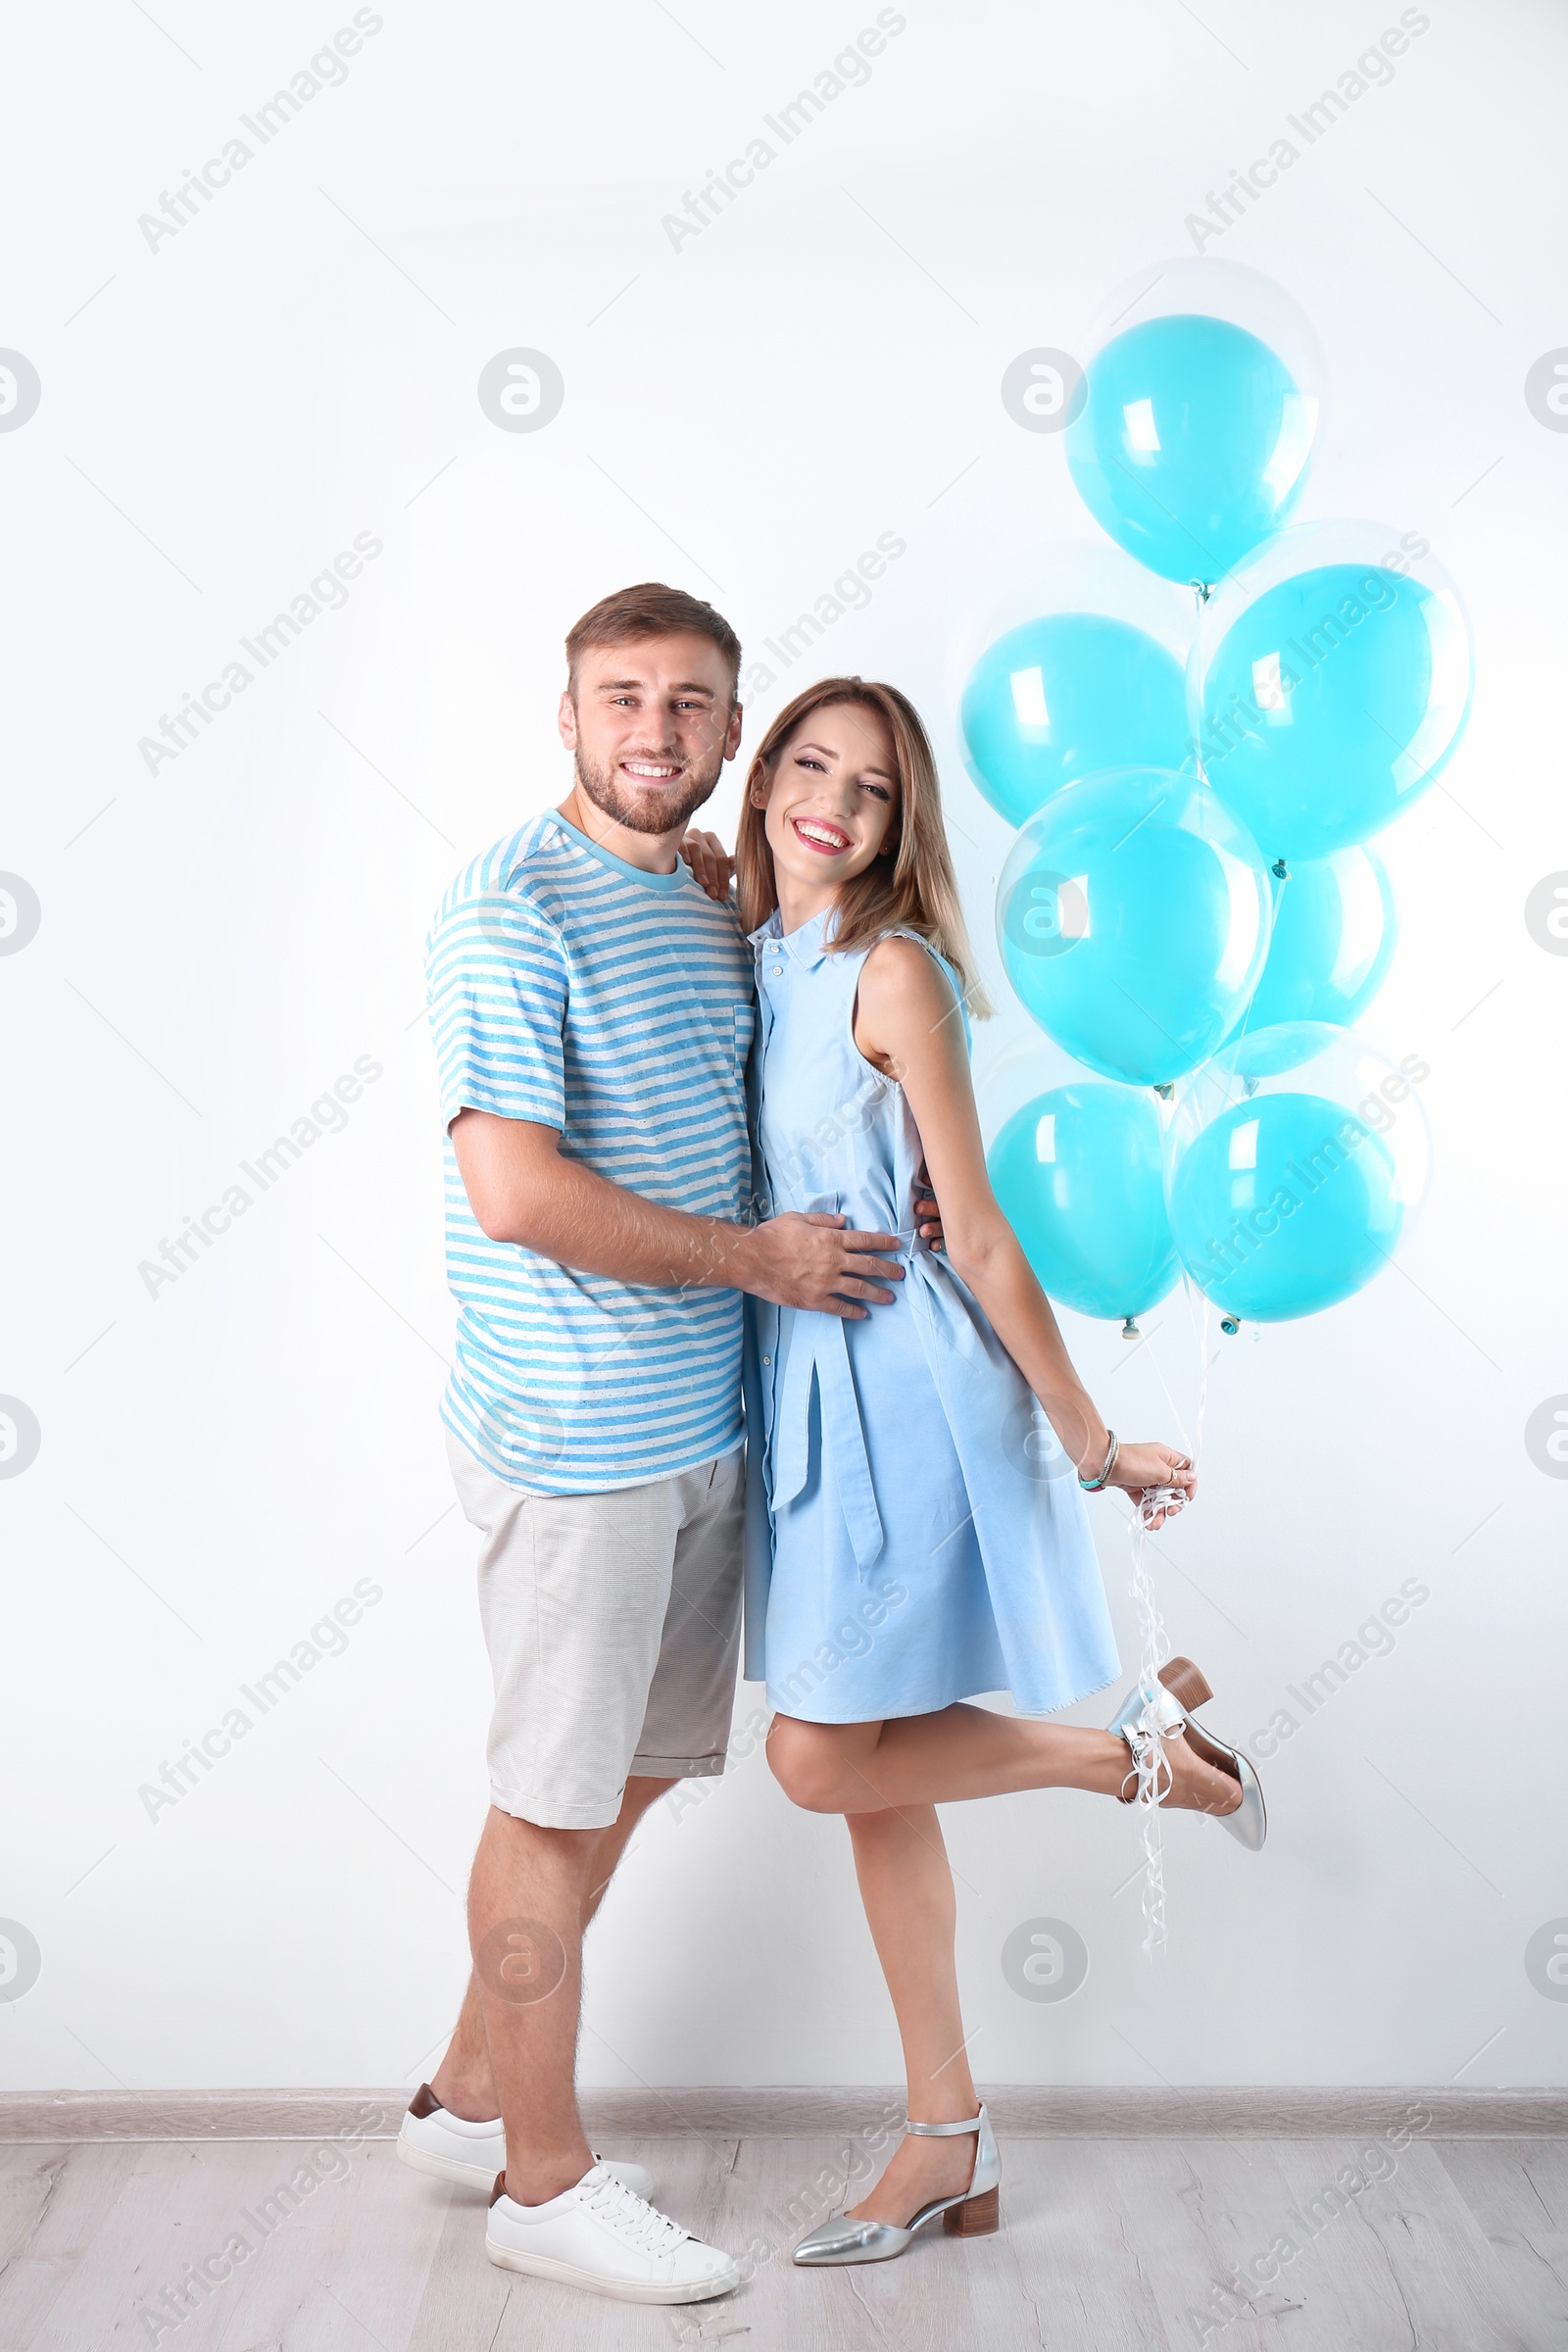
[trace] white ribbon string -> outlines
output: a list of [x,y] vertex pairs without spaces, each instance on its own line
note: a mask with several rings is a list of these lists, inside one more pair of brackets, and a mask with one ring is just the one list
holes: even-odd
[[[1157,1673],[1171,1654],[1149,1565],[1147,1538],[1155,1515],[1163,1511],[1167,1520],[1185,1506],[1185,1494],[1177,1487],[1146,1489],[1135,1505],[1130,1528],[1133,1568],[1129,1589],[1137,1608],[1140,1643],[1139,1688],[1143,1703],[1137,1722],[1128,1731],[1137,1777],[1134,1802],[1139,1809],[1145,1869],[1141,1905],[1146,1928],[1141,1949],[1149,1959],[1168,1948],[1160,1809],[1173,1778],[1157,1727],[1155,1707],[1163,1692]],[[1192,1468],[1198,1469],[1206,1410],[1208,1372],[1208,1300],[1204,1297],[1199,1333],[1200,1374],[1195,1439],[1187,1449]],[[1155,1367],[1179,1429],[1183,1424],[1155,1357]],[[1184,1269],[1182,1280],[1191,1317],[1195,1292]]]
[[1137,1605],[1140,1640],[1140,1691],[1144,1702],[1137,1723],[1129,1729],[1129,1740],[1137,1775],[1134,1802],[1139,1809],[1145,1869],[1142,1902],[1145,1931],[1142,1948],[1148,1959],[1168,1946],[1159,1804],[1171,1784],[1171,1768],[1165,1756],[1154,1717],[1159,1667],[1171,1653],[1148,1568],[1146,1538],[1153,1501],[1148,1492],[1135,1509],[1132,1525],[1133,1571],[1130,1590]]

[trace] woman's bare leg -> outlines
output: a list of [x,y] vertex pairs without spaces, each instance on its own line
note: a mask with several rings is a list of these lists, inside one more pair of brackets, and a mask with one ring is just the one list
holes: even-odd
[[[907,2114],[917,2121],[966,2120],[978,2111],[963,2040],[954,1955],[956,1906],[952,1875],[934,1807],[854,1813],[847,1818],[865,1913],[896,2012],[906,2073]],[[925,2203],[962,2191],[972,2175],[977,2141],[966,2134],[951,2138],[902,2138],[875,2188],[851,2210],[854,2216],[905,2226]]]
[[[1054,1786],[1071,1787],[1115,1796],[1127,1782],[1133,1761],[1126,1741],[1106,1731],[1018,1719],[960,1703],[936,1712],[862,1725],[822,1725],[776,1716],[767,1741],[770,1766],[793,1800],[810,1809],[851,1813],[914,1807]],[[1163,1740],[1173,1782],[1164,1802],[1173,1808],[1226,1813],[1242,1801],[1239,1782],[1200,1758],[1181,1736]]]
[[[1057,1785],[1118,1795],[1132,1771],[1131,1751],[1118,1734],[1021,1720],[960,1703],[927,1715],[853,1725],[830,1725],[776,1715],[767,1741],[770,1768],[794,1802],[808,1809],[846,1813],[864,1907],[898,2018],[906,2070],[908,2113],[916,2121],[949,2121],[975,2115],[977,2104],[964,2051],[954,1960],[955,1897],[934,1804]],[[949,2139],[904,2138],[871,2193],[851,2210],[854,2217],[906,2225],[926,2202],[961,2192],[971,2177],[977,2142],[965,2135]],[[1173,1782],[1166,1802],[1184,1808],[1227,1812],[1241,1799],[1239,1784],[1199,1757],[1178,1734],[1162,1741]]]

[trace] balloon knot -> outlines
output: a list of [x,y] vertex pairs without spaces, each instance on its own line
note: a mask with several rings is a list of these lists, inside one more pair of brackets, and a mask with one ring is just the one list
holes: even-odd
[[1173,1082],[1154,1083],[1153,1090],[1159,1098],[1167,1102],[1172,1101],[1175,1091]]
[[1220,1318],[1220,1330],[1227,1336],[1235,1336],[1241,1327],[1239,1318],[1227,1315]]
[[1282,856],[1275,860],[1270,870],[1276,879],[1283,881],[1290,879],[1290,872],[1286,858]]
[[1125,1319],[1121,1336],[1126,1340],[1140,1339],[1142,1335],[1133,1316],[1129,1314]]

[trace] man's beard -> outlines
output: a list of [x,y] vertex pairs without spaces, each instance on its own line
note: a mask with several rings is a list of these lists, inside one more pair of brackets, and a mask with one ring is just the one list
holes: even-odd
[[647,835],[662,835],[682,826],[712,795],[723,763],[721,748],[712,756],[710,773],[708,762],[686,769],[666,786],[631,792],[624,787],[615,768],[605,769],[590,762],[579,746],[574,756],[576,780],[587,797],[602,812],[630,830]]

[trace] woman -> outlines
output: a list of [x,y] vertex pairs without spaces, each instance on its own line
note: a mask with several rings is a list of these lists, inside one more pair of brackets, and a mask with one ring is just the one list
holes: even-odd
[[[968,2071],[954,1963],[955,1897],[935,1805],[998,1792],[1066,1785],[1131,1800],[1157,1770],[1169,1804],[1225,1815],[1246,1843],[1262,1842],[1261,1795],[1246,1759],[1188,1726],[1183,1712],[1209,1692],[1186,1660],[1164,1669],[1157,1741],[1136,1685],[1107,1732],[1037,1720],[1108,1684],[1119,1664],[1080,1490],[1123,1489],[1158,1523],[1196,1492],[1191,1462],[1165,1445],[1117,1443],[1072,1368],[1051,1309],[991,1192],[969,1076],[966,1003],[977,1004],[930,748],[915,710],[892,687],[838,677],[809,688],[777,716],[752,763],[736,854],[742,919],[756,946],[760,1028],[755,1098],[760,1187],[774,1210],[829,1211],[905,1239],[905,1279],[864,1305],[847,1298],[838,1316],[753,1302],[748,1402],[765,1438],[750,1451],[771,1557],[749,1565],[747,1674],[764,1671],[775,1718],[767,1745],[772,1772],[797,1805],[846,1815],[864,1907],[897,2015],[907,2072],[908,2132],[869,2196],[801,2241],[799,2264],[885,2260],[940,2211],[948,2229],[976,2233],[998,2227],[998,2151]],[[942,1216],[942,1255],[914,1228],[913,1197],[923,1154]],[[1009,1690],[1012,1717],[962,1702]]]

